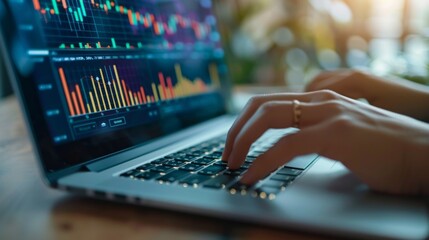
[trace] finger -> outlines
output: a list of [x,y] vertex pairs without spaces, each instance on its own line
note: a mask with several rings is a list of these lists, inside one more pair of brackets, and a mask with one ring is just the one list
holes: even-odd
[[321,77],[317,77],[307,88],[307,92],[308,91],[331,90],[345,96],[355,99],[368,97],[368,93],[366,93],[362,87],[365,83],[369,76],[361,72],[357,71],[344,70],[342,71],[338,71],[331,75],[325,75]]
[[329,79],[342,73],[340,72],[342,71],[326,71],[319,74],[306,86],[305,90],[306,92],[317,91],[317,89],[321,89],[317,87],[320,83],[326,81],[324,80]]
[[240,115],[229,130],[222,158],[225,162],[229,158],[236,138],[238,134],[249,119],[253,116],[260,106],[267,102],[272,101],[288,101],[297,100],[303,102],[310,102],[314,99],[318,100],[321,99],[332,99],[335,97],[327,93],[317,92],[310,92],[312,93],[296,94],[276,94],[254,97],[248,102]]
[[317,126],[312,126],[312,127],[284,137],[277,142],[273,147],[256,159],[244,175],[240,181],[244,184],[248,185],[252,185],[261,179],[265,178],[269,174],[293,159],[295,157],[314,153],[318,154],[322,152],[326,142],[322,137],[323,127]]
[[[253,142],[263,135],[268,129],[275,128],[287,128],[293,126],[293,104],[289,101],[283,101],[279,102],[270,102],[263,105],[249,120],[237,135],[230,155],[228,159],[228,166],[232,169],[236,169],[242,165],[249,150]],[[340,111],[341,105],[334,101],[326,101],[328,102],[316,103],[301,103],[301,111],[302,117],[300,123],[300,128],[304,129],[308,126],[314,125],[326,119],[330,118]]]

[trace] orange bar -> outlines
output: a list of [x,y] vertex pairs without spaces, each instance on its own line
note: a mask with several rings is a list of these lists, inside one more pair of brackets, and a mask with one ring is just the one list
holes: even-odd
[[132,15],[132,11],[130,10],[128,10],[128,17],[130,25],[134,25],[133,16]]
[[104,6],[104,9],[107,14],[108,12],[108,8],[106,3]]
[[140,87],[140,91],[143,99],[143,102],[146,103],[146,99],[147,99],[146,95],[144,91],[144,88],[142,87]]
[[91,0],[91,4],[94,5],[95,4],[94,0]]
[[77,115],[81,115],[81,113],[79,108],[78,103],[75,92],[72,92],[72,96],[73,102],[77,112]]
[[123,14],[124,14],[124,7],[122,6],[120,6],[120,13]]
[[145,17],[143,17],[144,23],[144,25],[147,29],[149,26],[149,20]]
[[139,21],[140,21],[140,13],[138,12],[136,12],[136,20]]
[[130,106],[130,102],[129,97],[127,93],[128,93],[124,80],[122,80],[122,84],[123,88],[125,94],[124,94],[126,98],[127,106]]
[[159,27],[157,22],[154,22],[153,24],[155,33],[156,35],[160,35],[160,32]]
[[62,4],[64,9],[67,9],[67,5],[66,0],[62,0]]
[[69,109],[71,116],[74,116],[75,114],[75,113],[70,96],[70,94],[67,83],[63,68],[60,68],[58,69],[60,76],[63,88],[65,93],[66,99]]
[[41,8],[39,0],[33,0],[33,3],[35,10],[40,10]]
[[174,89],[172,83],[172,81],[170,77],[167,77],[167,82],[169,90],[170,90],[171,98],[175,98]]
[[77,94],[81,109],[82,109],[82,113],[85,114],[86,114],[86,110],[84,104],[80,88],[76,83],[75,87],[76,87]]

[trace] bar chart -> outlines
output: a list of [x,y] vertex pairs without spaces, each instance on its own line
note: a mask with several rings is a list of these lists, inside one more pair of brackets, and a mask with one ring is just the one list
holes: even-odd
[[[201,94],[216,90],[220,88],[220,82],[218,68],[215,63],[210,63],[207,67],[207,74],[203,77],[196,77],[192,79],[185,75],[180,64],[174,64],[174,75],[166,74],[159,70],[153,80],[149,78],[143,79],[130,79],[121,76],[120,70],[116,64],[100,66],[97,71],[93,70],[90,74],[78,79],[68,79],[68,74],[66,69],[62,67],[58,67],[58,74],[61,81],[61,85],[67,105],[69,116],[72,117],[114,110],[136,106],[164,102]],[[73,74],[76,75],[76,70]]]

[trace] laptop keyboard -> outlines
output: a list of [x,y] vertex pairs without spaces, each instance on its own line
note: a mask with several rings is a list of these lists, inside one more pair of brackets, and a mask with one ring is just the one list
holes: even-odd
[[155,181],[161,184],[177,184],[184,187],[203,188],[217,190],[227,190],[230,194],[250,195],[264,199],[273,199],[299,176],[317,157],[315,154],[297,158],[284,166],[281,167],[253,186],[248,186],[244,185],[239,182],[240,177],[245,173],[255,159],[275,144],[280,137],[284,136],[284,133],[277,133],[266,134],[253,144],[244,164],[239,169],[233,170],[229,169],[226,163],[221,160],[223,150],[225,142],[225,137],[217,138],[163,157],[137,167],[120,174],[121,177],[131,178],[136,180]]

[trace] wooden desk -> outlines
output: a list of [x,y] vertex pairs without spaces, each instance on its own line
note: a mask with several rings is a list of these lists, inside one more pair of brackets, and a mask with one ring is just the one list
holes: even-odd
[[256,239],[323,239],[322,237],[252,225],[244,224],[150,208],[113,203],[74,196],[70,194],[50,189],[44,185],[40,177],[34,156],[16,99],[12,97],[0,102],[0,239],[4,240],[9,239]]

